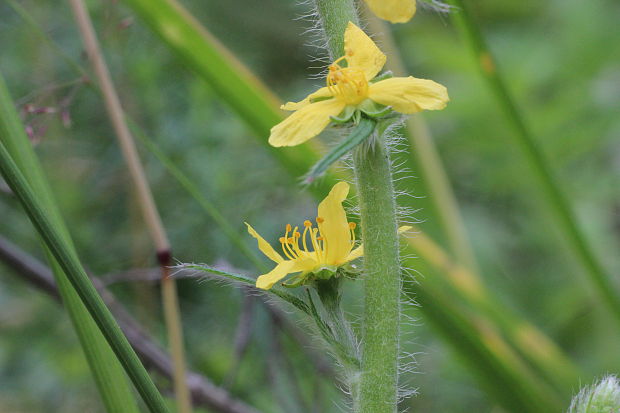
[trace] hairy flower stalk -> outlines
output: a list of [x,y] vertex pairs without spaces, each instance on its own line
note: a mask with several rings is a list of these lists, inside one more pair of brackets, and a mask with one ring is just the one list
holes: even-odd
[[[401,275],[399,256],[395,201],[389,154],[381,136],[375,136],[372,145],[361,145],[354,155],[354,167],[357,180],[365,258],[364,263],[364,311],[362,333],[362,361],[358,395],[353,404],[356,411],[363,413],[396,413],[397,398]],[[323,29],[328,41],[332,60],[346,55],[343,44],[334,39],[342,39],[349,21],[359,26],[359,22],[352,0],[315,0]]]

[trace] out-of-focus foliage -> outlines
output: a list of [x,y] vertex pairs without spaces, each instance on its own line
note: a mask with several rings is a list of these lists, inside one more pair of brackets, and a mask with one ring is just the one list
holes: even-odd
[[[617,350],[620,336],[605,310],[593,300],[579,268],[551,223],[507,126],[446,16],[421,9],[411,23],[392,27],[410,72],[417,77],[431,78],[447,86],[452,100],[446,110],[426,116],[458,197],[487,285],[509,306],[553,337],[585,373],[582,382],[591,382],[595,376],[620,370]],[[615,0],[486,1],[471,4],[516,98],[553,168],[558,172],[590,241],[613,275],[620,272],[620,196],[617,189],[620,176],[620,31],[616,28],[620,5]],[[283,225],[300,216],[313,217],[315,204],[276,163],[242,123],[125,8],[115,2],[90,1],[90,9],[127,112],[201,188],[245,238],[243,221],[251,221],[267,239],[276,240]],[[0,68],[22,110],[80,254],[91,272],[103,276],[154,264],[149,241],[127,181],[125,168],[97,93],[79,82],[80,75],[3,2],[0,6]],[[0,411],[100,412],[95,389],[67,318],[52,301],[41,296],[0,265]],[[212,1],[184,1],[194,15],[285,100],[297,100],[321,82],[308,79],[321,71],[316,48],[305,45],[314,38],[303,33],[312,24],[295,18],[308,12],[307,7],[284,0],[219,2]],[[318,411],[338,411],[339,391],[316,372],[294,343],[270,326],[268,314],[255,303],[250,345],[231,388],[234,394],[266,412],[311,412],[310,406],[321,406]],[[180,288],[190,364],[220,384],[226,383],[235,358],[232,345],[243,300],[241,291],[209,283],[182,281]],[[418,412],[492,411],[494,405],[471,374],[422,320],[405,335],[404,350],[417,353],[418,373],[408,378],[421,394],[403,404]],[[177,260],[253,268],[146,150],[143,157]],[[74,62],[87,67],[68,6],[62,2],[23,0],[23,4],[43,29]],[[156,293],[148,283],[115,285],[114,291],[157,335],[162,331]],[[40,256],[35,233],[15,201],[0,191],[0,233]],[[421,228],[436,237],[439,229],[428,209],[430,196],[421,183],[413,192],[419,197]],[[27,114],[28,104],[55,109],[71,117],[71,127],[63,125],[61,113]],[[347,297],[357,306],[355,290]]]

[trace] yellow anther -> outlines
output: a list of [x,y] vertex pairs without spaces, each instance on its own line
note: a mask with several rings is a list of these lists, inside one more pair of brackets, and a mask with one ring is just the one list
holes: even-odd
[[312,225],[312,224],[309,220],[305,220],[303,224],[304,224],[305,227],[311,227]]
[[284,237],[280,237],[279,240],[280,243],[284,244],[286,240],[285,239]]
[[293,236],[296,238],[300,238],[301,234],[298,232],[294,232]]
[[356,228],[357,224],[354,222],[349,222],[348,224],[350,229],[352,229],[352,230]]
[[347,104],[352,105],[356,105],[365,100],[368,96],[368,91],[369,87],[368,82],[364,73],[361,69],[354,67],[342,67],[337,63],[354,53],[348,49],[345,56],[341,57],[335,61],[329,66],[329,70],[326,79],[326,84],[332,94],[336,97],[342,100]]
[[288,240],[289,243],[293,243],[295,240],[295,238],[293,237],[289,237]]
[[286,232],[290,232],[292,230],[292,226],[289,224],[287,224],[286,227]]

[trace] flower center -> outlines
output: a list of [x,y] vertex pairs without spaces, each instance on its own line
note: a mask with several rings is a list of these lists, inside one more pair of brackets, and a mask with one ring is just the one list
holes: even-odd
[[368,97],[368,82],[363,71],[357,68],[345,67],[341,67],[338,63],[347,58],[344,55],[329,66],[329,72],[326,79],[327,86],[332,94],[337,98],[341,99],[346,103],[350,105],[356,105],[360,103]]
[[[290,224],[287,224],[284,236],[279,238],[284,255],[289,259],[293,260],[303,258],[311,258],[318,264],[338,265],[341,263],[327,262],[328,244],[327,240],[321,233],[320,229],[325,220],[321,217],[316,218],[317,227],[313,227],[313,225],[308,219],[304,223],[304,229],[303,234],[299,232],[298,227],[293,228]],[[349,223],[350,237],[350,249],[352,249],[355,243],[355,232],[356,224],[352,222]],[[310,251],[307,241],[309,237],[312,249]]]

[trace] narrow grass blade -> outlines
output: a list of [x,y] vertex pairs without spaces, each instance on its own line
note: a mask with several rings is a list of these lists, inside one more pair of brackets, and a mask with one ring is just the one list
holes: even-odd
[[[104,403],[108,412],[125,411],[129,413],[137,413],[138,409],[134,396],[129,387],[127,379],[120,364],[90,315],[86,309],[52,254],[46,248],[46,254],[56,280],[63,303],[70,317]],[[15,110],[2,76],[0,74],[0,140],[6,147],[25,174],[32,188],[37,192],[50,218],[61,232],[69,247],[73,249],[68,233],[59,213],[41,169]]]
[[435,329],[443,336],[460,358],[481,380],[488,391],[507,411],[522,413],[556,412],[562,409],[562,401],[552,389],[523,364],[518,356],[487,321],[477,317],[466,309],[456,304],[452,297],[428,285],[423,288],[411,280],[405,283],[405,295],[418,302]]
[[[168,412],[167,407],[144,368],[85,273],[68,239],[67,231],[60,225],[55,225],[60,219],[31,148],[23,150],[29,144],[25,135],[5,86],[3,78],[0,78],[0,171],[9,185],[20,201],[58,265],[63,271],[77,294],[137,388],[151,412]],[[111,396],[115,394],[122,395],[123,390],[116,389],[109,380],[119,380],[118,384],[123,385],[123,376],[116,375],[98,379],[101,389],[108,391]],[[103,353],[89,355],[90,363],[115,363],[114,358]],[[31,179],[32,188],[6,147],[11,147],[16,159],[29,174],[38,173],[38,179]],[[85,351],[94,346],[90,342],[96,336],[91,331],[82,337],[89,341]],[[127,406],[122,406],[113,411],[127,411],[136,405],[129,397]],[[66,282],[60,277],[59,288],[71,290]],[[109,369],[107,373],[113,373],[114,369]],[[89,326],[85,322],[79,326]],[[98,368],[98,372],[106,371]]]
[[[220,97],[248,126],[276,159],[296,178],[301,176],[308,171],[317,157],[318,142],[314,140],[306,144],[291,148],[275,148],[266,144],[271,128],[283,119],[283,112],[278,110],[279,100],[269,89],[226,49],[180,4],[175,0],[123,0],[127,5],[196,73],[206,81]],[[311,187],[312,190],[322,194],[326,193],[335,182],[332,177],[328,176]]]
[[472,16],[466,0],[452,0],[449,2],[458,8],[451,15],[461,32],[479,67],[481,74],[485,80],[490,91],[507,118],[517,137],[517,141],[521,148],[553,215],[575,254],[585,269],[593,286],[619,323],[620,321],[620,293],[613,284],[609,275],[599,261],[577,222],[572,210],[547,160],[537,145],[528,125],[522,113],[517,106],[498,68],[482,34]]
[[[503,334],[514,349],[530,366],[534,370],[560,393],[566,396],[581,375],[579,371],[557,345],[533,325],[502,306],[483,284],[479,276],[456,262],[424,233],[419,232],[415,235],[405,238],[407,243],[427,267],[424,272],[429,276],[424,279],[424,285],[449,293],[467,303],[467,306],[486,316]],[[416,268],[421,263],[416,261]]]

